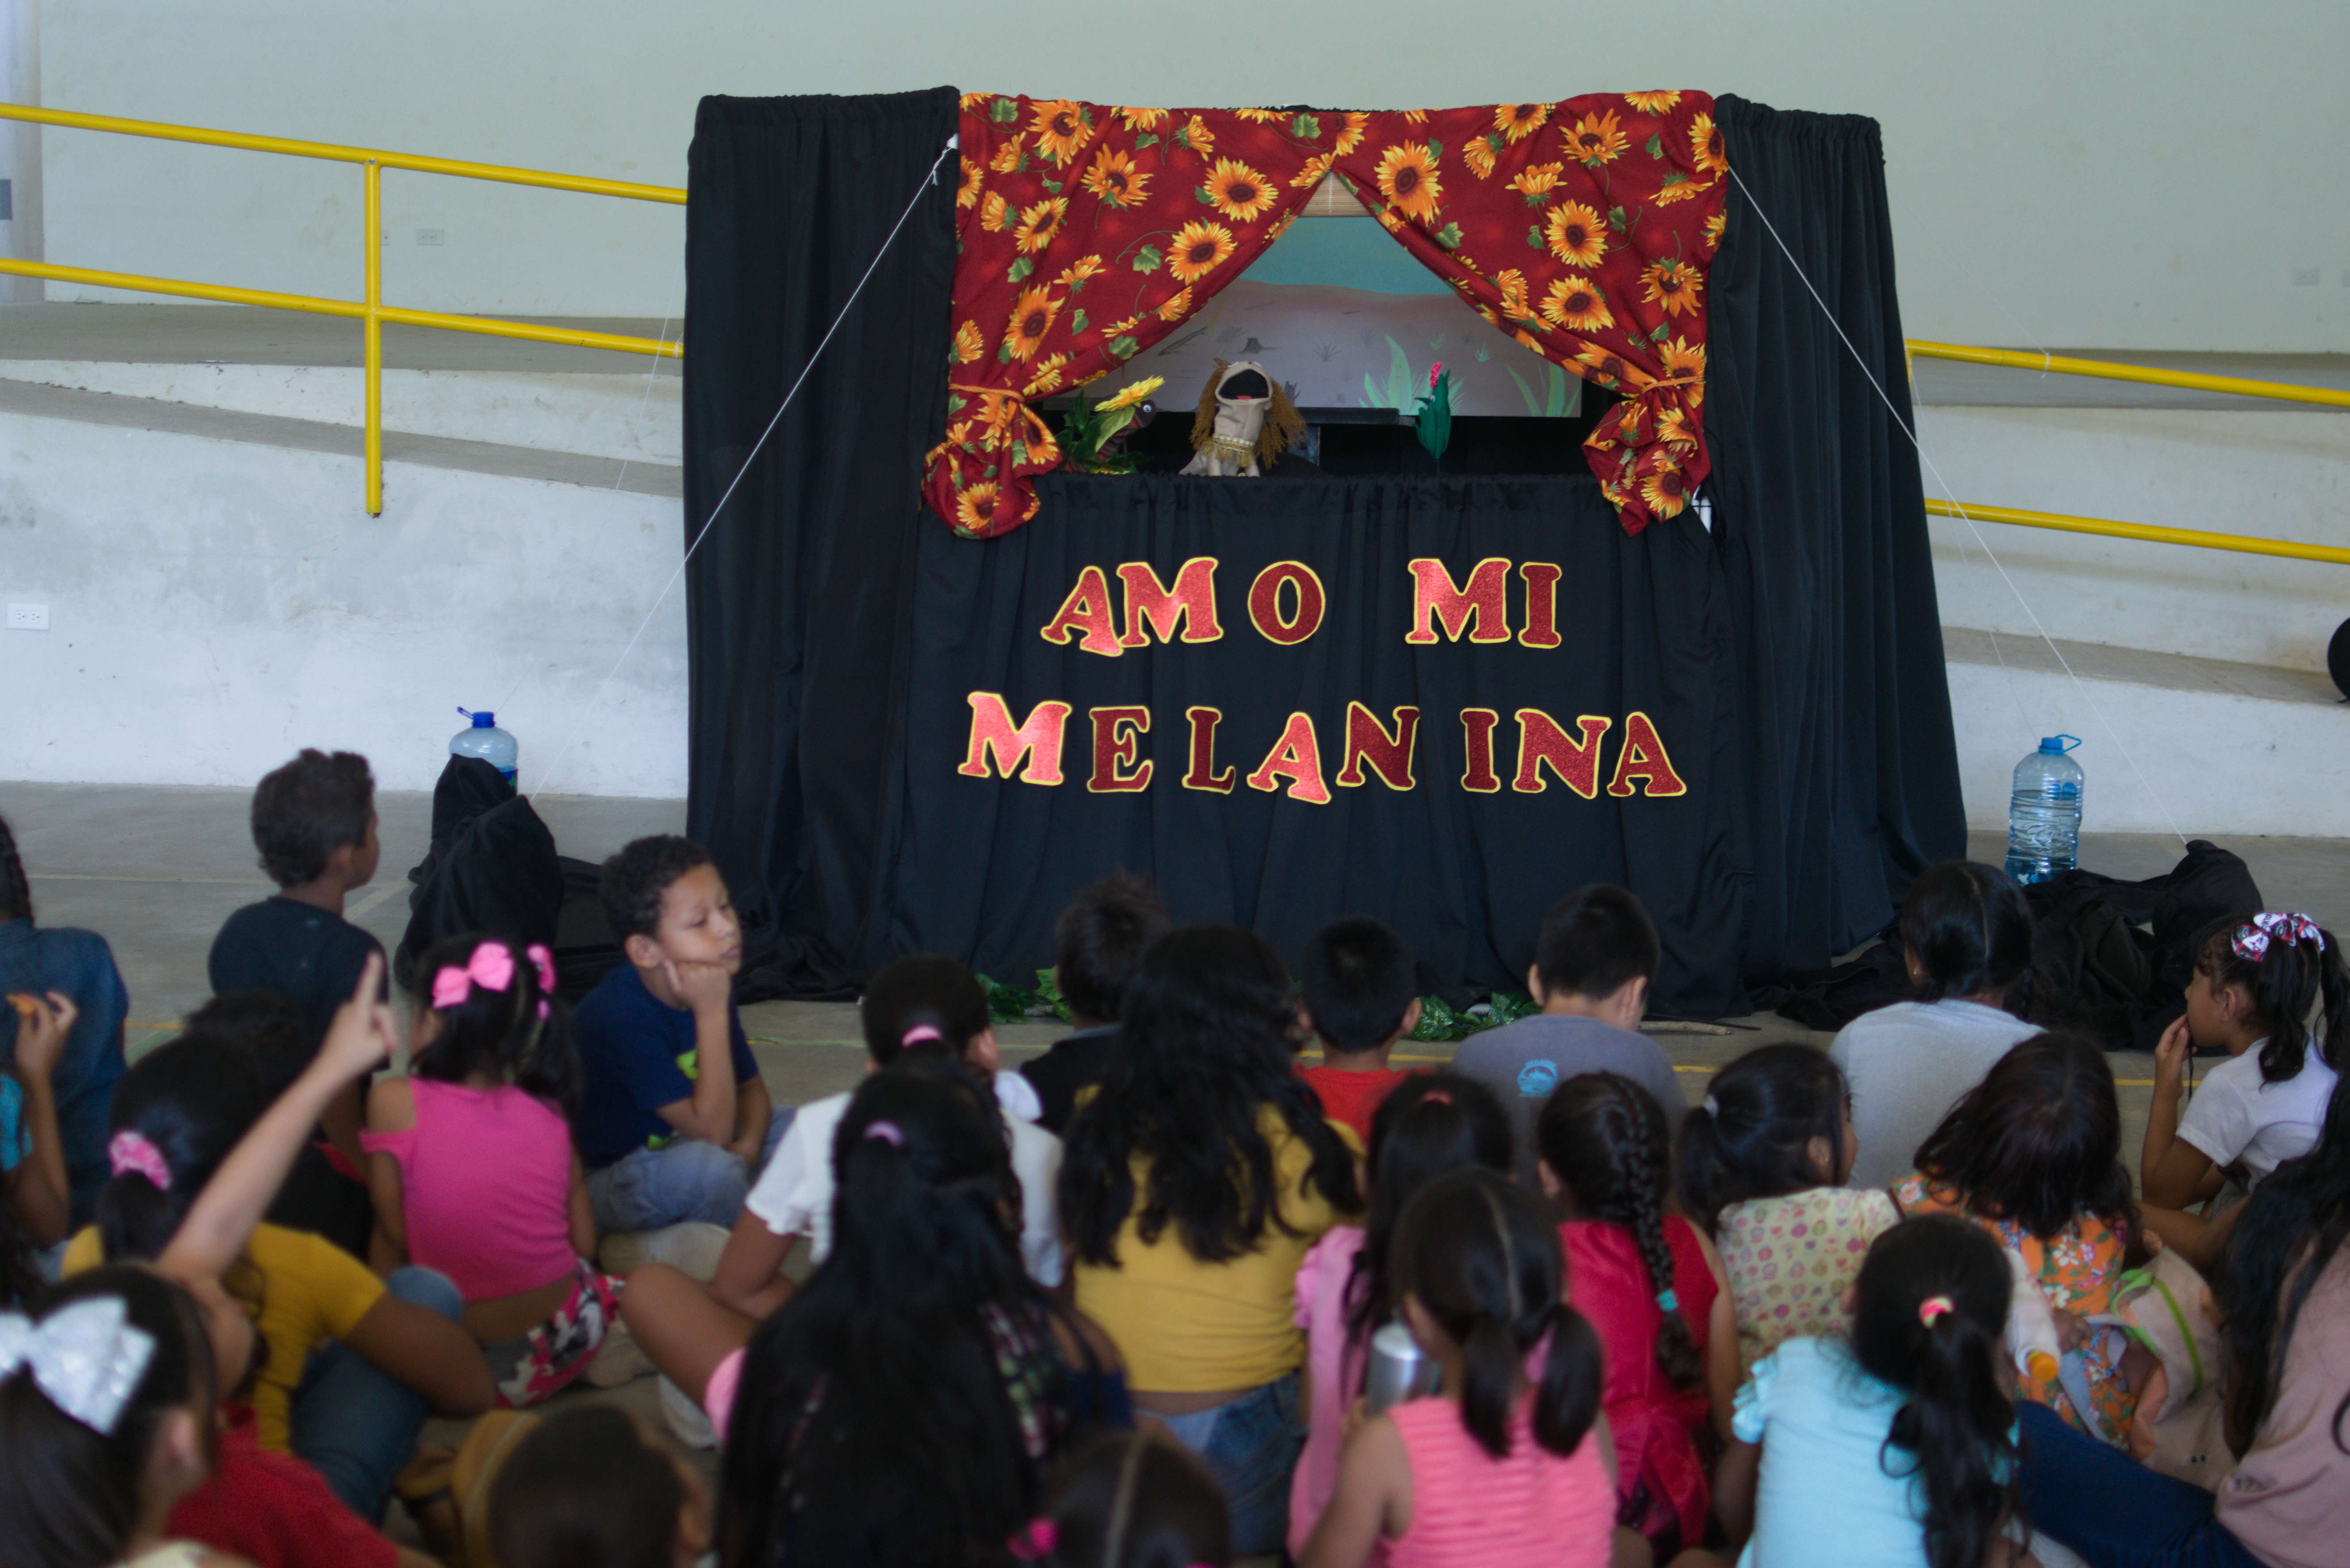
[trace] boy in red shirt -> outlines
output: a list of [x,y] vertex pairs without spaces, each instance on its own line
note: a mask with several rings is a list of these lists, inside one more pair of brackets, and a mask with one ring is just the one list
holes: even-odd
[[1319,1096],[1326,1117],[1352,1128],[1367,1147],[1371,1117],[1389,1091],[1409,1075],[1388,1066],[1394,1044],[1416,1027],[1422,1010],[1415,993],[1416,963],[1402,940],[1384,923],[1367,917],[1349,917],[1333,922],[1315,933],[1307,945],[1300,975],[1306,1021],[1323,1048],[1323,1064],[1298,1070]]

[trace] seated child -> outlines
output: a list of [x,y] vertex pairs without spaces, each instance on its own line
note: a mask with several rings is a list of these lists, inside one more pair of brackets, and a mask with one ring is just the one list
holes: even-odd
[[704,849],[682,837],[661,836],[635,840],[605,863],[599,891],[627,956],[580,1003],[575,1014],[583,1083],[577,1130],[597,1225],[605,1232],[650,1231],[691,1220],[732,1227],[754,1176],[790,1122],[791,1111],[773,1108],[731,996],[742,957],[741,928],[723,882]]
[[1710,1500],[1705,1459],[1713,1428],[1727,1429],[1731,1398],[1740,1377],[1734,1314],[1720,1261],[1700,1232],[1669,1209],[1670,1147],[1661,1110],[1645,1089],[1617,1074],[1571,1077],[1549,1098],[1537,1125],[1543,1188],[1565,1218],[1558,1230],[1567,1263],[1568,1298],[1599,1334],[1606,1366],[1602,1405],[1617,1450],[1619,1521],[1646,1537],[1660,1563],[1704,1537]]
[[1388,1065],[1395,1043],[1417,1026],[1421,1007],[1414,992],[1415,967],[1410,952],[1398,935],[1379,920],[1358,916],[1332,922],[1309,939],[1299,977],[1310,1027],[1323,1047],[1323,1064],[1298,1070],[1321,1100],[1325,1115],[1367,1140],[1373,1114],[1388,1092],[1410,1075]]
[[1452,1070],[1482,1083],[1511,1108],[1520,1180],[1531,1188],[1536,1180],[1534,1125],[1540,1107],[1558,1084],[1579,1074],[1609,1070],[1627,1076],[1654,1095],[1674,1129],[1679,1128],[1684,1103],[1669,1055],[1654,1041],[1636,1033],[1661,954],[1656,932],[1638,898],[1621,888],[1593,884],[1566,896],[1547,913],[1537,939],[1535,959],[1527,974],[1528,992],[1541,1012],[1500,1028],[1480,1033],[1460,1045]]
[[1081,1091],[1099,1079],[1109,1050],[1115,1045],[1124,994],[1149,948],[1170,929],[1167,912],[1149,884],[1121,873],[1080,888],[1055,924],[1055,982],[1070,1012],[1074,1032],[1018,1069],[1039,1096],[1040,1112],[1034,1119],[1056,1135],[1062,1133]]
[[[234,911],[215,936],[207,966],[214,994],[261,991],[285,997],[303,1010],[311,1044],[320,1040],[368,959],[383,951],[374,936],[343,918],[347,897],[374,878],[380,855],[371,772],[366,759],[354,753],[307,750],[264,777],[254,792],[251,829],[263,868],[280,888],[279,894]],[[344,1176],[363,1184],[366,1162],[356,1136],[363,1116],[356,1082],[329,1106],[319,1126]]]
[[2033,917],[2020,887],[2001,868],[1957,860],[1929,867],[1912,883],[1898,920],[1906,969],[1917,997],[1856,1017],[1837,1034],[1829,1054],[1849,1082],[1859,1154],[1847,1181],[1855,1187],[1885,1188],[1913,1169],[1916,1150],[1952,1106],[2012,1046],[2037,1031],[2012,1011],[2025,1000],[2016,994],[2029,976],[2033,950]]
[[617,1317],[616,1282],[592,1266],[597,1240],[584,1175],[565,1118],[577,1101],[577,1063],[549,950],[535,943],[521,954],[501,939],[467,935],[440,943],[418,963],[409,1076],[380,1078],[368,1094],[366,1147],[376,1214],[375,1262],[387,1273],[412,1261],[450,1277],[465,1299],[464,1325],[484,1348],[504,1407],[535,1405],[570,1383],[591,1361]]
[[1293,1558],[1301,1554],[1335,1488],[1348,1413],[1364,1391],[1371,1335],[1394,1318],[1393,1242],[1398,1222],[1408,1202],[1430,1180],[1453,1169],[1483,1168],[1507,1176],[1513,1165],[1507,1115],[1483,1085],[1452,1074],[1416,1075],[1386,1098],[1373,1116],[1367,1143],[1368,1205],[1363,1222],[1336,1225],[1308,1250],[1297,1271],[1295,1322],[1306,1335],[1306,1374],[1300,1401],[1307,1416],[1307,1437],[1294,1474],[1289,1508],[1288,1545]]
[[[2112,1312],[2126,1272],[2144,1260],[2144,1241],[2128,1178],[2119,1160],[2119,1112],[2112,1071],[2103,1050],[2085,1039],[2043,1033],[2013,1048],[1950,1114],[1918,1152],[1918,1171],[1895,1186],[1892,1198],[1905,1215],[1949,1212],[1974,1220],[2016,1255],[2053,1311],[2083,1318]],[[2123,1441],[2153,1356],[2118,1326],[2085,1324],[2053,1376],[2024,1375],[2020,1396],[2049,1407],[2077,1428],[2116,1443]]]
[[[858,1006],[871,1075],[909,1055],[959,1061],[993,1085],[1003,1112],[1014,1170],[1022,1189],[1020,1239],[1024,1263],[1040,1284],[1058,1286],[1065,1272],[1054,1199],[1062,1156],[1060,1140],[1003,1103],[1005,1080],[1027,1087],[1016,1074],[1001,1071],[984,991],[963,965],[941,956],[918,956],[887,963],[872,976]],[[757,1266],[771,1280],[795,1236],[809,1237],[811,1261],[821,1263],[832,1246],[833,1138],[853,1096],[847,1091],[808,1103],[799,1112],[745,1202],[746,1216],[760,1221],[771,1241],[759,1241]],[[722,1261],[722,1275],[733,1273]]]
[[[265,1098],[275,1098],[297,1079],[312,1060],[317,1044],[304,1011],[288,999],[265,991],[218,994],[185,1017],[184,1031],[214,1039],[239,1051]],[[304,1147],[265,1217],[275,1225],[320,1235],[356,1258],[366,1262],[374,1228],[374,1213],[361,1166],[359,1180],[343,1172],[331,1144],[315,1138]]]
[[499,1568],[693,1568],[711,1549],[711,1501],[700,1475],[651,1437],[626,1412],[608,1407],[584,1405],[552,1413],[514,1446],[489,1488],[488,1541]]
[[[108,1109],[114,1085],[125,1069],[123,1033],[129,996],[105,939],[89,930],[36,927],[29,887],[10,826],[0,819],[0,996],[46,997],[55,992],[71,1002],[75,1015],[48,1075],[68,1181],[70,1226],[88,1223],[99,1189],[109,1176],[105,1152]],[[25,1152],[6,1132],[10,1104],[21,1104],[21,1092],[0,1075],[0,1169],[13,1168]],[[0,1068],[6,1067],[23,1009],[0,1008]]]
[[189,1292],[155,1272],[130,1266],[94,1270],[47,1293],[32,1316],[0,1314],[0,1334],[17,1344],[0,1375],[0,1430],[8,1441],[8,1462],[0,1468],[0,1539],[10,1560],[51,1568],[239,1568],[240,1562],[167,1533],[165,1521],[178,1501],[203,1482],[212,1469],[212,1426],[219,1388],[205,1321]]
[[1305,1339],[1296,1327],[1295,1278],[1306,1248],[1358,1209],[1353,1133],[1327,1120],[1293,1069],[1299,1022],[1286,969],[1263,938],[1231,927],[1179,929],[1154,945],[1129,991],[1118,1044],[1097,1093],[1070,1121],[1059,1190],[1078,1309],[1106,1330],[1128,1363],[1135,1399],[1214,1471],[1232,1502],[1236,1554],[1278,1552],[1286,1535]]
[[[463,1300],[443,1275],[412,1265],[380,1280],[350,1256],[317,1237],[263,1223],[249,1229],[218,1270],[231,1293],[246,1305],[266,1349],[252,1399],[260,1447],[306,1459],[363,1521],[380,1521],[396,1476],[411,1454],[429,1408],[449,1416],[473,1416],[491,1406],[494,1388],[473,1341],[459,1324]],[[100,1193],[97,1223],[72,1238],[63,1262],[68,1278],[101,1263],[162,1257],[242,1140],[307,1106],[312,1119],[286,1139],[286,1155],[255,1200],[255,1214],[265,1208],[320,1110],[358,1075],[347,1067],[383,1012],[382,1033],[397,1036],[380,1002],[382,960],[372,956],[308,1071],[272,1106],[263,1098],[235,1047],[189,1033],[147,1054],[126,1074],[114,1096],[110,1158],[116,1173]],[[338,1029],[359,1042],[338,1042]]]
[[1617,1502],[1600,1403],[1602,1354],[1590,1324],[1560,1297],[1564,1263],[1555,1226],[1539,1199],[1494,1172],[1463,1169],[1435,1179],[1407,1205],[1396,1235],[1396,1303],[1418,1345],[1441,1367],[1440,1393],[1405,1401],[1367,1419],[1347,1441],[1336,1490],[1300,1559],[1304,1568],[1359,1568],[1378,1547],[1392,1568],[1602,1568],[1615,1558]]
[[1702,1105],[1689,1111],[1684,1124],[1677,1173],[1682,1210],[1708,1231],[1717,1245],[1732,1301],[1742,1371],[1791,1336],[1840,1334],[1847,1320],[1842,1301],[1871,1240],[1898,1222],[1898,1212],[1882,1189],[1845,1188],[1857,1148],[1843,1075],[1824,1053],[1807,1044],[1783,1044],[1759,1047],[1732,1062],[1711,1079]]
[[[725,1434],[717,1536],[730,1563],[936,1563],[991,1561],[1035,1514],[1041,1474],[1087,1426],[1130,1423],[1125,1387],[1106,1338],[1035,1282],[1021,1267],[1012,1219],[1018,1206],[1001,1110],[962,1066],[933,1062],[908,1064],[872,1075],[855,1094],[833,1143],[837,1192],[835,1250],[803,1286],[734,1354],[697,1379],[687,1374]],[[658,1363],[665,1355],[650,1323],[638,1338]],[[633,1281],[625,1297],[634,1324],[639,1284]]]
[[2009,1272],[1995,1242],[1945,1217],[1904,1221],[1872,1242],[1857,1278],[1851,1335],[1791,1338],[1757,1364],[1737,1397],[1734,1439],[1716,1472],[1721,1512],[1734,1539],[1752,1528],[1740,1568],[2010,1568],[2033,1560],[2003,1538],[2013,1513],[2018,1453],[2013,1411],[2001,1378],[2009,1300]]
[[[2157,1048],[2155,1088],[2142,1147],[2140,1175],[2145,1202],[2177,1210],[2216,1196],[2231,1168],[2254,1187],[2284,1161],[2306,1154],[2315,1144],[2342,1066],[2350,1064],[2350,977],[2334,940],[2303,914],[2264,913],[2219,921],[2199,937],[2183,1015],[2166,1031]],[[2210,1069],[2181,1117],[2178,1100],[2191,1047],[2225,1049],[2229,1059]]]
[[[359,1524],[307,1470],[287,1459],[261,1465],[242,1432],[214,1443],[215,1407],[247,1378],[258,1340],[253,1324],[222,1283],[242,1269],[263,1210],[328,1097],[381,1061],[397,1039],[380,1006],[355,1003],[340,1014],[312,1066],[258,1119],[201,1189],[149,1209],[148,1218],[173,1227],[148,1266],[102,1265],[81,1271],[39,1303],[34,1317],[0,1317],[0,1338],[16,1341],[0,1378],[0,1426],[11,1460],[0,1471],[0,1550],[57,1568],[236,1563],[203,1547],[251,1548],[264,1566],[424,1563]],[[166,1168],[151,1147],[117,1137],[115,1154],[151,1181]],[[121,1196],[109,1188],[102,1210]]]
[[1013,1560],[1056,1568],[1228,1568],[1232,1563],[1229,1509],[1211,1474],[1187,1450],[1149,1431],[1102,1432],[1086,1440],[1047,1478],[1042,1511],[1010,1542]]
[[2282,1167],[2251,1193],[2205,1314],[2221,1330],[2208,1375],[2224,1393],[2222,1432],[2212,1445],[2221,1475],[2200,1486],[2136,1462],[2126,1452],[2067,1426],[2047,1407],[2025,1403],[2016,1411],[2024,1439],[2021,1498],[2034,1526],[2095,1564],[2215,1564],[2231,1568],[2317,1568],[2343,1562],[2350,1537],[2350,1486],[2345,1486],[2345,1407],[2350,1407],[2350,1254],[2343,1250],[2350,1201],[2350,1095],[2336,1095],[2317,1147]]
[[52,1085],[54,1071],[66,1048],[78,1012],[68,996],[52,992],[45,998],[13,992],[8,998],[17,1023],[12,1071],[0,1077],[0,1309],[27,1304],[43,1283],[36,1253],[61,1242],[69,1227],[69,1177],[64,1158]]

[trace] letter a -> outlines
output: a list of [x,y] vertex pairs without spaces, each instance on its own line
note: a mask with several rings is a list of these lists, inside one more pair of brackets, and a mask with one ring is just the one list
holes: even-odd
[[1078,645],[1081,650],[1116,659],[1122,651],[1114,620],[1113,605],[1105,574],[1099,566],[1088,565],[1080,572],[1077,581],[1052,619],[1041,629],[1040,636],[1049,643],[1066,645],[1073,632],[1081,633]]
[[1278,787],[1277,780],[1288,780],[1288,797],[1315,804],[1328,804],[1332,797],[1322,773],[1317,737],[1311,716],[1303,712],[1292,712],[1282,735],[1259,768],[1250,774],[1245,782],[1253,789],[1271,792]]
[[1611,796],[1629,796],[1635,793],[1633,780],[1643,781],[1648,797],[1675,797],[1688,794],[1688,786],[1672,767],[1665,747],[1651,720],[1645,712],[1634,711],[1626,718],[1619,761],[1607,790]]

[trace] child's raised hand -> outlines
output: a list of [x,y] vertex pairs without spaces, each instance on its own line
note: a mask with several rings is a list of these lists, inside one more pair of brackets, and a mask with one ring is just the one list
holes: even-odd
[[2194,1046],[2184,1013],[2165,1030],[2156,1048],[2155,1060],[2158,1077],[2178,1078],[2183,1075],[2185,1064]]
[[664,959],[662,968],[670,985],[688,1009],[699,1013],[710,1008],[723,1008],[732,998],[733,978],[723,967],[713,963]]
[[47,1080],[59,1062],[78,1012],[68,996],[51,991],[45,999],[27,993],[11,993],[7,1000],[20,1016],[14,1055],[20,1076]]
[[381,953],[369,954],[354,992],[335,1013],[317,1054],[318,1066],[340,1083],[367,1074],[386,1062],[398,1043],[397,1028],[390,1008],[380,999],[383,965]]

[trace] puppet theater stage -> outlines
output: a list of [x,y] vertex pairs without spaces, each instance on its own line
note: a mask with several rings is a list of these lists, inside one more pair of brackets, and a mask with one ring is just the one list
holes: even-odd
[[[890,956],[941,950],[1003,980],[1050,964],[1052,921],[1076,888],[1118,867],[1154,877],[1176,919],[1253,928],[1294,961],[1313,928],[1344,912],[1378,915],[1410,942],[1425,990],[1454,1002],[1521,986],[1544,909],[1579,883],[1618,881],[1647,901],[1664,943],[1653,1008],[1700,1019],[1744,1011],[1755,988],[1825,963],[1884,925],[1917,870],[1963,852],[1963,818],[1909,406],[1877,125],[1685,92],[1423,111],[1130,109],[940,89],[881,97],[704,100],[691,154],[685,407],[692,834],[712,847],[747,919],[749,994],[840,994]],[[1148,374],[1148,353],[1263,253],[1327,176],[1346,181],[1397,242],[1503,335],[1617,396],[1581,448],[1564,435],[1548,472],[1321,472],[1261,479],[1067,472],[1039,406],[1086,379],[1097,397]],[[775,411],[839,316],[800,396]],[[1196,382],[1159,394],[1186,421]]]

